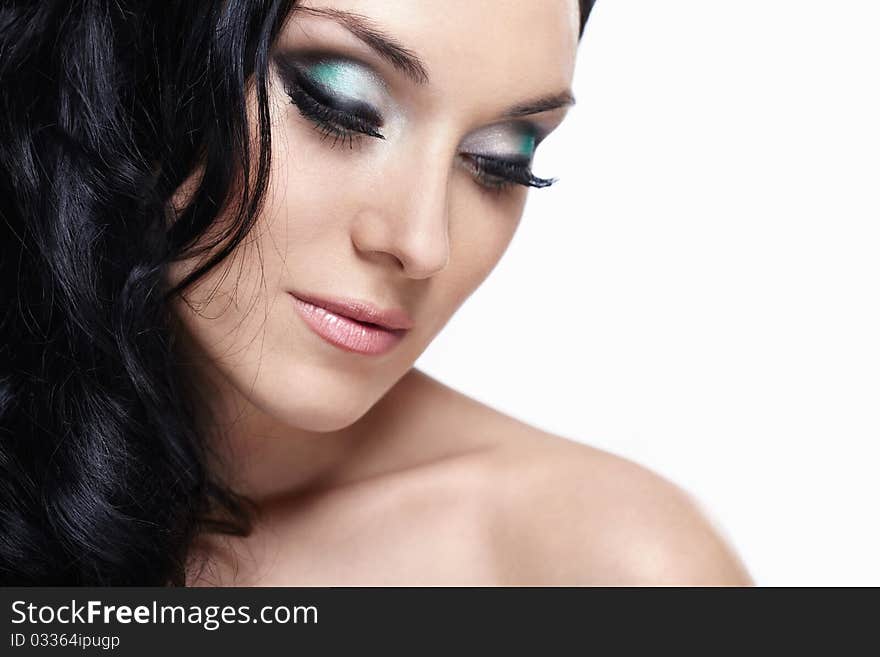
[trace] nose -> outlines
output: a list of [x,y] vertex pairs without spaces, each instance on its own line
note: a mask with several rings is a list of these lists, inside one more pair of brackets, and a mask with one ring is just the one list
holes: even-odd
[[416,158],[400,158],[404,164],[386,169],[384,182],[369,192],[357,213],[351,233],[352,243],[364,257],[390,259],[408,278],[419,279],[430,278],[447,267],[450,258],[448,196],[450,170],[448,155],[437,153],[432,157],[423,150]]

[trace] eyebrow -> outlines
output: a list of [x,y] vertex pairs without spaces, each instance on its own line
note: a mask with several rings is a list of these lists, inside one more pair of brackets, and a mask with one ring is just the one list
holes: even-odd
[[543,112],[575,104],[575,99],[571,91],[567,90],[556,94],[553,94],[520,104],[508,109],[504,114],[505,117],[512,118]]
[[[330,8],[301,7],[296,10],[328,18],[340,24],[375,51],[380,56],[418,85],[424,85],[430,83],[427,68],[418,55],[398,42],[395,38],[379,29],[370,19],[362,15],[351,12]],[[575,99],[570,89],[562,92],[545,96],[513,106],[502,114],[507,118],[514,118],[547,111],[575,104]]]

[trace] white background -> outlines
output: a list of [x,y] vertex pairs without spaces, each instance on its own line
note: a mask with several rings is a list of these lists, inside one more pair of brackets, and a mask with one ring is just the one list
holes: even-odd
[[578,102],[561,128],[540,147],[534,172],[561,179],[553,188],[532,191],[522,223],[509,250],[483,286],[463,306],[415,365],[459,390],[530,424],[631,458],[681,485],[702,503],[761,585],[880,585],[880,193],[880,3],[869,0],[598,0],[579,54],[574,90]]

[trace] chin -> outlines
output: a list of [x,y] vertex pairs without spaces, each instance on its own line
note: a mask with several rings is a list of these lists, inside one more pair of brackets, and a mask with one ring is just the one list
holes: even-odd
[[250,401],[262,411],[279,422],[296,429],[321,433],[327,433],[342,430],[360,420],[381,397],[385,391],[374,379],[346,376],[337,372],[319,372],[299,369],[288,377],[280,377],[282,381],[286,378],[287,382],[267,386],[264,379],[262,387],[249,390]]

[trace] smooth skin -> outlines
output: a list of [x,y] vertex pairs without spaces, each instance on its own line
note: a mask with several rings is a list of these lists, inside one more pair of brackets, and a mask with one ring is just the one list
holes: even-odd
[[[206,535],[194,549],[189,586],[496,585],[752,585],[743,564],[695,500],[682,489],[634,462],[520,422],[452,389],[413,367],[415,360],[499,261],[515,233],[528,191],[523,185],[494,191],[480,183],[461,154],[465,145],[498,145],[485,136],[512,129],[507,109],[570,91],[577,47],[578,9],[576,0],[449,0],[441,5],[431,0],[312,0],[291,15],[274,49],[297,58],[315,52],[367,67],[371,75],[354,85],[383,116],[383,140],[367,136],[335,144],[290,102],[281,73],[273,65],[270,83],[273,135],[271,184],[267,202],[253,232],[234,255],[174,305],[193,386],[205,399],[199,420],[216,437],[213,467],[233,487],[258,503],[255,529],[247,538]],[[288,291],[366,299],[381,307],[403,307],[416,322],[403,341],[387,354],[370,356],[344,351],[315,335],[295,312]],[[417,80],[381,57],[347,27],[344,12],[355,14],[420,58],[425,79]],[[566,105],[517,118],[546,135],[564,119]],[[177,262],[168,275],[174,283],[199,262]],[[180,189],[174,205],[185,203],[192,181]]]

